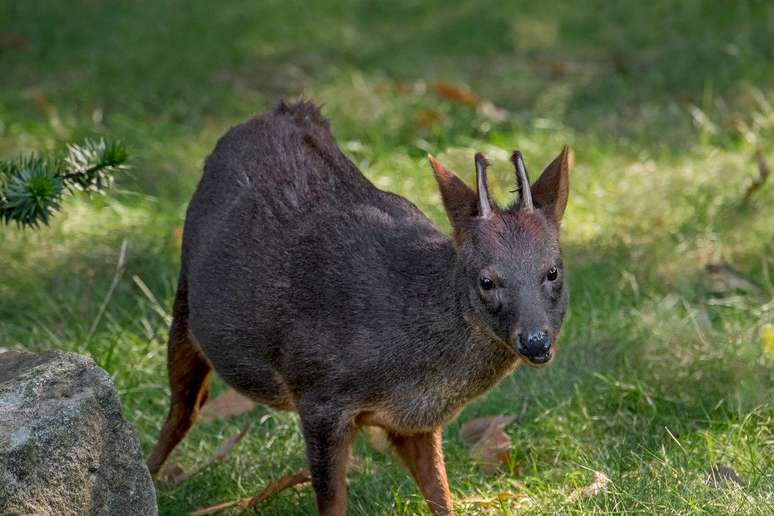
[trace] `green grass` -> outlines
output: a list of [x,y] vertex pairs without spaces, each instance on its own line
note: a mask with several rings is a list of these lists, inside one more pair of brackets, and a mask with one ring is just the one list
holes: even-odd
[[[444,434],[448,468],[459,513],[771,513],[774,508],[774,354],[765,352],[760,331],[774,321],[774,184],[771,180],[746,203],[741,197],[756,173],[753,153],[758,147],[774,165],[774,5],[764,1],[712,2],[499,2],[185,2],[163,1],[107,2],[55,1],[3,2],[0,11],[0,158],[101,134],[123,138],[130,147],[133,169],[108,197],[70,199],[50,226],[40,231],[0,229],[0,346],[35,351],[54,348],[89,354],[112,375],[146,453],[153,444],[167,408],[164,311],[169,311],[179,263],[178,231],[205,157],[227,128],[271,106],[278,98],[304,95],[322,104],[343,149],[376,184],[404,195],[448,229],[425,154],[432,151],[470,181],[474,148],[498,160],[492,170],[497,198],[506,199],[514,179],[504,158],[513,147],[521,148],[534,174],[568,142],[577,152],[570,203],[562,232],[572,302],[556,362],[547,370],[520,369],[489,394],[468,406]],[[157,486],[161,512],[172,515],[258,492],[268,481],[303,465],[303,445],[295,415],[260,409],[231,421],[197,425],[171,459],[188,468],[200,463],[249,419],[254,429],[226,460],[177,487]],[[360,438],[355,447],[361,465],[350,473],[350,511],[354,514],[411,514],[426,511],[414,485],[400,467]],[[457,428],[475,416],[519,412],[526,399],[524,416],[506,430],[513,439],[513,470],[488,478],[470,463]],[[710,296],[704,264],[723,261],[748,275],[762,287],[761,295]],[[511,114],[501,123],[433,93],[433,82],[465,85]],[[286,491],[261,507],[264,514],[307,514],[314,502],[309,488]],[[713,488],[704,482],[713,463],[731,466],[747,481],[746,487]],[[128,264],[93,335],[89,332],[110,286],[122,241],[128,242]],[[590,482],[596,469],[612,479],[606,492],[570,502],[570,493]],[[524,495],[492,509],[462,503],[466,497],[496,495],[504,490]],[[146,284],[157,301],[141,293],[134,276]]]

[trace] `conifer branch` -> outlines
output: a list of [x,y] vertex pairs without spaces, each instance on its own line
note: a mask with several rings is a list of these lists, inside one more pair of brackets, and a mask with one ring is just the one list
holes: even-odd
[[62,198],[65,194],[79,191],[90,193],[102,192],[111,187],[116,172],[127,169],[128,154],[126,148],[118,142],[108,142],[101,138],[97,140],[85,140],[81,145],[67,144],[67,155],[61,156],[36,153],[7,161],[0,161],[0,220],[7,225],[14,222],[21,227],[38,227],[42,223],[47,225],[52,214],[60,209]]

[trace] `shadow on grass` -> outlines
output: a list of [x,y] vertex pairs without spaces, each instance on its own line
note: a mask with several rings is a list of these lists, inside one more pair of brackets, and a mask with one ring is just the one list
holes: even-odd
[[[627,152],[662,147],[682,150],[693,143],[694,128],[686,111],[689,105],[719,117],[718,102],[733,112],[740,89],[752,83],[764,91],[774,80],[770,72],[773,56],[767,38],[774,9],[771,4],[739,2],[726,6],[695,0],[675,4],[626,1],[613,4],[587,0],[559,9],[552,3],[489,1],[481,2],[428,2],[368,3],[238,2],[213,8],[210,2],[196,1],[179,10],[164,3],[23,2],[4,6],[2,30],[23,34],[25,45],[0,53],[0,63],[15,87],[0,97],[0,105],[11,119],[39,119],[28,93],[40,90],[67,125],[86,131],[99,110],[99,121],[121,135],[142,124],[201,128],[215,120],[240,120],[271,104],[281,95],[294,96],[304,91],[314,98],[316,89],[355,71],[396,80],[462,82],[517,114],[517,121],[504,124],[504,130],[550,118],[576,133],[606,135]],[[735,133],[722,128],[721,137]]]

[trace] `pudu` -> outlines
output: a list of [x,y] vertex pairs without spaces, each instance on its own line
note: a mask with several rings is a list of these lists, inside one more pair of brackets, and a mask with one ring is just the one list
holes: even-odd
[[454,234],[445,236],[407,199],[376,188],[338,148],[327,122],[313,104],[286,104],[227,131],[206,161],[202,178],[188,207],[183,238],[181,268],[167,350],[172,407],[147,465],[154,475],[190,428],[208,394],[208,376],[213,369],[231,386],[259,403],[299,413],[319,513],[340,515],[346,513],[346,474],[351,442],[359,427],[371,425],[384,429],[398,457],[410,471],[434,514],[453,512],[441,444],[442,427],[468,402],[493,387],[520,362],[542,367],[552,360],[567,302],[564,267],[560,256],[559,231],[568,196],[569,150],[566,146],[531,187],[521,155],[513,153],[519,197],[505,209],[490,200],[486,178],[487,162],[481,154],[475,156],[476,188],[472,189],[433,157],[429,157]]

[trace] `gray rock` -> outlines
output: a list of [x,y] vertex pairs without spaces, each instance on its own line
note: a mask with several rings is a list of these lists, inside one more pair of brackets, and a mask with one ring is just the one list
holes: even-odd
[[121,405],[111,378],[90,359],[72,353],[52,352],[36,354],[8,351],[0,353],[0,514],[42,514],[157,515],[154,485],[142,457],[138,441],[131,426],[122,418]]

